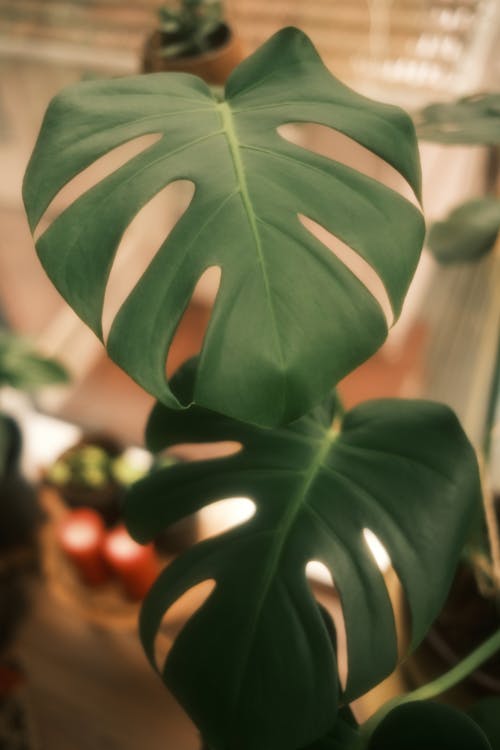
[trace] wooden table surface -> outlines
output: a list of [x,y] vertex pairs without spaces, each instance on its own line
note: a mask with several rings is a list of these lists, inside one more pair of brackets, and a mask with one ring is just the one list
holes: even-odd
[[135,632],[118,632],[98,627],[75,617],[73,611],[52,595],[42,580],[34,586],[31,611],[21,630],[14,652],[27,674],[26,694],[38,750],[198,750],[199,744],[195,728],[149,667]]

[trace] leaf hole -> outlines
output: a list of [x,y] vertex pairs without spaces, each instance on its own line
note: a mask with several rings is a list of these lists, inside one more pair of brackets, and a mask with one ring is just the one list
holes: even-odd
[[243,449],[243,445],[237,441],[213,441],[215,442],[197,443],[180,443],[171,448],[167,451],[167,455],[177,456],[183,460],[190,461],[200,461],[226,457],[237,454]]
[[256,514],[256,505],[250,498],[244,497],[232,497],[217,501],[206,506],[199,512],[199,541],[203,541],[228,531],[249,521]]
[[418,202],[411,187],[400,173],[391,165],[378,155],[348,136],[330,127],[314,123],[288,123],[277,128],[277,132],[283,139],[309,151],[342,164],[375,180],[398,193],[418,207]]
[[313,582],[319,583],[324,586],[328,586],[334,589],[334,584],[331,572],[325,564],[318,560],[310,560],[306,566],[306,577]]
[[152,261],[154,257],[190,204],[195,191],[195,184],[189,180],[176,180],[161,190],[141,208],[127,227],[119,243],[108,278],[104,300],[102,320],[104,339],[106,341],[114,319],[120,308]]
[[36,242],[49,226],[56,219],[73,203],[83,194],[124,165],[136,156],[150,148],[160,140],[163,134],[159,133],[153,133],[140,136],[130,140],[116,147],[97,159],[67,182],[54,197],[40,219],[33,234]]
[[381,572],[386,572],[391,565],[391,561],[386,549],[377,536],[369,529],[365,528],[363,531],[363,536],[372,556]]
[[324,563],[318,560],[310,560],[306,566],[306,574],[315,599],[324,607],[332,619],[336,633],[337,665],[339,681],[343,692],[347,683],[348,669],[346,628],[340,600],[335,585],[334,579],[330,570]]
[[190,301],[183,313],[169,347],[166,363],[166,374],[168,378],[187,360],[200,353],[210,320],[212,310],[220,287],[222,273],[220,266],[209,266],[201,275],[195,287]]
[[377,566],[383,575],[389,598],[393,609],[399,656],[404,656],[408,651],[411,640],[411,619],[406,595],[402,583],[393,566],[387,550],[378,537],[372,530],[365,528],[363,532],[363,538]]
[[382,281],[371,265],[349,246],[318,223],[302,214],[297,215],[303,226],[334,254],[369,291],[379,304],[386,319],[388,328],[392,326],[394,319],[394,315],[387,291]]
[[164,616],[155,641],[155,662],[159,669],[163,670],[168,653],[174,641],[181,631],[186,623],[203,605],[215,588],[216,582],[214,579],[207,579],[190,588],[178,599],[174,603],[167,611]]

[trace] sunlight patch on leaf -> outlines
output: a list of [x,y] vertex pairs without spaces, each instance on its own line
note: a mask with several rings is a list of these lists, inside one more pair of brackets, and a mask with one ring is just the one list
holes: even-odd
[[369,529],[367,528],[363,529],[364,538],[377,565],[382,572],[386,572],[391,563],[390,558],[385,547],[377,536]]
[[318,560],[310,560],[306,566],[306,576],[314,582],[318,582],[325,586],[330,586],[334,589],[334,584],[331,572],[325,564]]
[[255,514],[257,508],[255,502],[248,498],[240,497],[222,499],[205,507],[199,512],[200,522],[200,541],[225,533],[231,529],[243,524],[250,520]]

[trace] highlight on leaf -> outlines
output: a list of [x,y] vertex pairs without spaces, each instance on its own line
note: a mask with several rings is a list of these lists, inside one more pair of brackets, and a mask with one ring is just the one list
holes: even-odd
[[[476,506],[481,498],[475,454],[451,410],[431,402],[388,400],[368,402],[347,413],[338,429],[330,426],[338,421],[336,397],[330,397],[308,414],[284,428],[269,431],[199,407],[180,411],[158,404],[152,412],[147,431],[149,445],[159,449],[191,441],[238,441],[244,448],[232,456],[172,466],[136,484],[125,503],[129,529],[140,542],[153,538],[160,529],[222,498],[246,496],[257,508],[251,518],[234,529],[194,545],[164,570],[145,602],[141,616],[141,638],[153,663],[155,637],[164,614],[185,591],[204,580],[216,580],[213,592],[182,629],[169,654],[161,675],[213,747],[239,747],[243,750],[287,750],[292,744],[303,746],[329,731],[340,695],[335,650],[306,577],[307,563],[316,559],[329,569],[340,597],[347,636],[348,676],[341,700],[350,701],[381,680],[393,669],[399,656],[395,620],[387,585],[365,537],[368,528],[384,547],[405,592],[411,614],[412,646],[418,644],[442,606]],[[191,362],[174,377],[171,388],[185,401],[196,384],[196,362]]]
[[37,240],[37,254],[54,284],[83,320],[102,338],[103,307],[109,276],[120,241],[136,214],[168,184],[187,179],[196,186],[191,204],[162,243],[114,318],[106,344],[111,357],[148,391],[171,408],[185,407],[171,390],[165,376],[165,361],[180,320],[200,277],[209,266],[221,268],[220,288],[201,351],[192,402],[265,427],[285,423],[306,413],[347,373],[370,356],[387,337],[387,317],[373,293],[350,269],[304,226],[299,217],[317,223],[371,267],[387,295],[392,317],[397,320],[422,247],[424,224],[419,210],[395,191],[338,160],[318,155],[281,137],[278,129],[288,123],[316,123],[340,132],[392,166],[420,196],[420,171],[414,126],[403,110],[362,97],[336,80],[324,66],[308,37],[293,27],[279,32],[232,72],[221,102],[201,80],[181,73],[84,82],[64,90],[51,103],[25,177],[23,195],[32,231],[63,186],[113,149],[146,135],[162,136],[74,200]]

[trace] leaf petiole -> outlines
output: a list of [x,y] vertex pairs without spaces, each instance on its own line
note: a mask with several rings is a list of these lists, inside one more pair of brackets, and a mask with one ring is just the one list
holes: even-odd
[[500,627],[492,636],[475,649],[449,671],[432,681],[415,690],[386,702],[359,728],[363,737],[367,741],[371,736],[376,728],[389,712],[398,706],[411,702],[432,699],[458,684],[473,672],[482,664],[500,650]]

